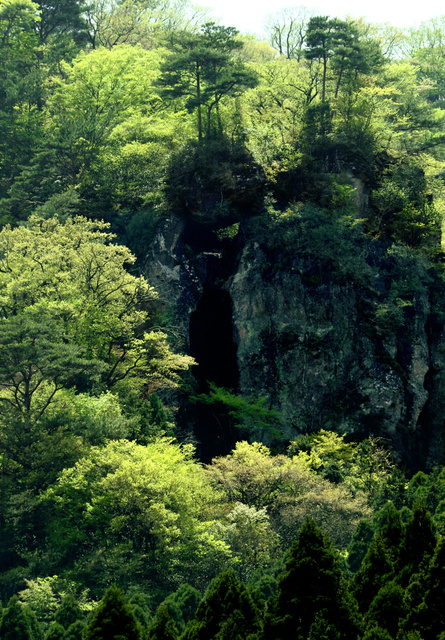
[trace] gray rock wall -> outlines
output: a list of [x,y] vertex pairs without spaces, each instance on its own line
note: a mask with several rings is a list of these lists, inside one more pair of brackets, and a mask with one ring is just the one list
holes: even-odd
[[443,461],[443,424],[445,412],[445,342],[442,322],[432,323],[432,303],[427,289],[419,289],[407,309],[402,309],[400,326],[379,334],[372,325],[374,310],[364,294],[354,283],[338,282],[327,274],[320,281],[312,282],[305,275],[310,257],[297,255],[285,268],[266,269],[267,259],[261,246],[257,242],[246,240],[232,266],[230,276],[226,267],[218,274],[220,255],[212,245],[208,251],[186,244],[185,222],[173,217],[165,222],[157,237],[147,264],[146,277],[155,288],[182,335],[182,348],[189,349],[188,328],[191,314],[195,311],[205,287],[215,281],[220,288],[230,293],[233,307],[232,322],[239,372],[239,391],[246,396],[265,396],[270,406],[283,414],[283,431],[286,438],[322,428],[381,437],[408,463],[419,464],[419,458],[431,465]]
[[342,432],[360,431],[384,437],[405,454],[413,445],[412,433],[418,429],[418,420],[429,396],[423,384],[431,365],[426,328],[430,310],[429,300],[422,297],[416,301],[414,318],[405,330],[411,334],[410,350],[404,350],[401,364],[400,351],[404,349],[401,338],[396,334],[388,336],[377,346],[370,336],[359,308],[360,294],[354,287],[335,283],[309,284],[303,278],[304,258],[296,258],[292,268],[264,278],[262,266],[265,261],[261,248],[254,243],[245,247],[238,268],[229,285],[233,306],[234,327],[237,335],[241,393],[266,396],[271,406],[283,412],[286,436],[322,428],[333,428]]

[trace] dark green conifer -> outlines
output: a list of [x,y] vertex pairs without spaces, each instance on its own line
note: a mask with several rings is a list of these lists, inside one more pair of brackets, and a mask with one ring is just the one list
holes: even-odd
[[341,637],[337,629],[333,625],[328,623],[322,614],[317,614],[314,623],[311,625],[309,633],[308,640],[341,640]]
[[348,556],[347,561],[349,569],[354,573],[358,570],[369,548],[375,532],[372,524],[367,521],[363,520],[359,522],[359,523],[351,541],[348,547]]
[[185,629],[187,623],[195,618],[197,609],[202,597],[198,590],[187,584],[183,584],[177,591],[169,595],[164,601],[170,616],[174,621],[179,632],[182,633]]
[[148,631],[148,640],[177,640],[179,636],[177,627],[172,617],[170,616],[167,605],[163,602],[158,608]]
[[44,637],[33,612],[27,607],[20,602],[17,596],[13,596],[8,603],[8,605],[3,612],[0,624],[0,636],[1,640],[40,640]]
[[419,572],[421,566],[428,562],[433,554],[436,544],[435,526],[425,505],[421,503],[417,503],[413,509],[412,514],[405,527],[403,539],[401,543],[399,556],[397,564],[398,573],[397,580],[406,588],[412,575]]
[[353,637],[358,633],[356,603],[347,593],[337,554],[329,540],[312,519],[307,519],[300,532],[298,540],[293,546],[286,567],[286,572],[279,577],[278,593],[266,622],[265,636],[268,640],[274,638],[282,640],[307,640],[311,629],[318,616],[323,616],[324,624],[330,628],[331,637],[338,633],[343,637]]
[[391,638],[395,638],[397,634],[399,626],[399,620],[404,618],[406,614],[405,591],[401,586],[394,581],[388,581],[380,590],[371,604],[366,618],[372,625],[387,630]]
[[60,624],[56,622],[52,622],[49,627],[45,635],[45,640],[64,640],[65,636],[65,631],[64,627]]
[[136,619],[142,628],[143,629],[147,629],[150,623],[151,619],[146,612],[140,605],[136,604],[131,604],[131,609]]
[[[404,630],[417,630],[424,640],[435,640],[438,636],[445,628],[445,610],[444,605],[445,583],[445,538],[441,538],[437,545],[432,559],[426,572],[418,577],[416,584],[417,588],[417,597],[410,597],[410,610],[403,624]],[[418,603],[419,596],[423,596],[422,600]],[[412,584],[407,591],[410,591]]]
[[387,549],[381,536],[377,535],[372,542],[359,570],[352,579],[350,585],[350,590],[356,599],[361,612],[364,613],[369,609],[370,604],[384,584],[393,575],[393,565],[388,555]]
[[128,601],[129,605],[131,605],[134,614],[140,625],[144,628],[148,627],[153,616],[151,606],[151,598],[145,593],[136,589],[131,595]]
[[133,613],[130,605],[126,603],[122,590],[114,584],[105,593],[95,612],[91,621],[85,629],[82,636],[83,640],[142,640],[142,630]]
[[218,577],[214,579],[200,603],[196,615],[196,621],[189,624],[183,637],[189,640],[242,640],[253,639],[261,630],[261,616],[253,600],[244,584],[239,581],[233,569],[229,568],[222,572]]
[[85,622],[81,620],[77,620],[69,626],[65,633],[64,640],[82,640],[82,635],[84,630],[86,626]]
[[392,502],[388,502],[381,511],[380,518],[380,535],[385,545],[389,558],[393,563],[397,562],[404,533],[401,517],[399,512],[395,507]]
[[80,607],[77,601],[74,596],[70,594],[64,598],[61,604],[57,610],[55,616],[55,621],[61,625],[64,629],[68,629],[69,626],[78,620],[82,620],[84,616]]

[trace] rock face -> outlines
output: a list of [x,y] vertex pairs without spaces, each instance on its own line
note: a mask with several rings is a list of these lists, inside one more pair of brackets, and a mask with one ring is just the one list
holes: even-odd
[[[261,248],[254,244],[245,248],[237,270],[230,283],[234,322],[238,338],[238,359],[240,375],[240,390],[243,394],[267,396],[271,406],[279,409],[285,418],[286,435],[290,438],[296,433],[329,428],[344,432],[372,433],[388,440],[404,458],[411,455],[420,416],[428,398],[424,383],[430,367],[430,355],[426,329],[431,305],[427,299],[417,299],[409,351],[401,344],[402,336],[390,335],[378,345],[370,337],[360,312],[360,294],[354,287],[330,282],[313,285],[303,281],[304,260],[296,258],[291,270],[279,271],[271,277],[264,278],[261,266],[265,261]],[[397,361],[403,350],[404,367]]]
[[205,265],[199,255],[192,259],[186,255],[186,248],[184,238],[186,224],[182,218],[172,217],[166,219],[156,235],[151,251],[146,262],[145,275],[148,281],[158,293],[162,307],[174,315],[173,319],[178,329],[180,347],[189,351],[189,334],[188,330],[191,313],[195,310],[202,295],[205,276]]
[[[374,300],[355,283],[339,282],[327,274],[320,280],[308,279],[311,257],[297,254],[283,267],[266,268],[270,259],[258,241],[239,238],[229,246],[215,240],[215,234],[190,227],[180,219],[168,219],[157,236],[148,264],[147,279],[157,290],[182,333],[182,347],[202,362],[203,376],[223,386],[237,386],[242,395],[267,398],[268,406],[282,412],[284,437],[289,440],[298,434],[323,428],[341,432],[379,436],[408,464],[436,464],[444,461],[443,440],[443,422],[445,411],[445,343],[444,328],[428,287],[418,287],[408,302],[397,299],[389,304]],[[374,278],[379,279],[379,265],[374,268]],[[222,311],[222,299],[232,315]],[[210,365],[203,364],[208,352]],[[204,326],[215,326],[209,334]]]

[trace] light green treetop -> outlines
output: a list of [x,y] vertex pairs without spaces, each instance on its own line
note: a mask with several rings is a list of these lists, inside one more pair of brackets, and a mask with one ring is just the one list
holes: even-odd
[[190,365],[191,358],[174,355],[169,349],[165,333],[148,329],[149,317],[144,305],[156,295],[144,278],[132,275],[128,269],[136,260],[127,247],[111,244],[112,237],[105,223],[89,221],[80,217],[62,224],[55,218],[44,220],[33,217],[28,225],[14,229],[6,226],[0,233],[0,413],[11,412],[17,417],[38,419],[57,398],[59,390],[81,384],[88,390],[110,388],[128,377],[151,389],[159,385],[176,383],[178,372]]

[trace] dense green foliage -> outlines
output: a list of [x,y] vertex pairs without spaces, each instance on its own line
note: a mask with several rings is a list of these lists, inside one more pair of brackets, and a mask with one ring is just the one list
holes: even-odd
[[[443,19],[435,19],[404,35],[358,22],[289,9],[269,17],[269,45],[217,24],[187,0],[146,2],[141,0],[0,0],[0,493],[0,640],[145,640],[283,640],[364,639],[441,640],[445,623],[441,605],[444,587],[445,472],[442,467],[412,469],[407,477],[377,437],[378,425],[368,423],[346,437],[333,431],[362,399],[354,397],[354,363],[321,431],[308,427],[309,407],[301,406],[301,422],[290,425],[261,398],[242,396],[215,383],[182,378],[195,361],[185,354],[167,306],[140,273],[160,223],[172,215],[210,240],[210,254],[219,260],[246,242],[261,247],[263,282],[297,269],[306,287],[345,286],[356,292],[356,318],[380,365],[404,372],[404,348],[411,349],[417,307],[428,304],[431,310],[425,331],[443,333],[445,315],[442,231],[444,212],[445,141]],[[224,437],[205,466],[195,456],[196,433],[176,427],[177,406],[184,412],[205,409]],[[430,421],[441,422],[445,401],[438,391],[429,404]],[[324,339],[308,334],[302,347],[318,357]],[[197,272],[207,268],[194,256]]]

